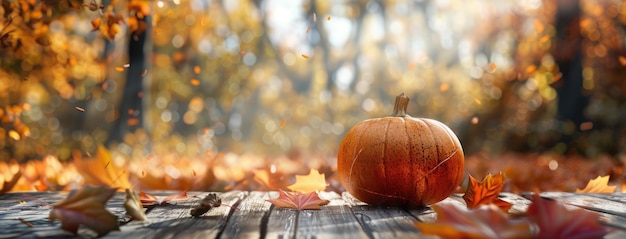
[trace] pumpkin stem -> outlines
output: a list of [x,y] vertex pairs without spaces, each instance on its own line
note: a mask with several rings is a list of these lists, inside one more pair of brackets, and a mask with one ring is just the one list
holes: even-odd
[[407,112],[406,114],[408,104],[410,99],[403,93],[399,95],[397,95],[395,101],[394,110],[392,116],[402,117],[407,116]]

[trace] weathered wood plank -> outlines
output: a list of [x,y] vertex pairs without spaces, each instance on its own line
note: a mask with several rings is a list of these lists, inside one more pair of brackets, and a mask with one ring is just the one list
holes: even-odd
[[372,238],[431,238],[431,236],[421,235],[414,223],[418,221],[434,221],[436,217],[433,210],[429,208],[409,210],[398,208],[386,208],[371,206],[358,200],[346,192],[342,196],[345,202],[350,205],[353,213],[355,217],[359,222],[367,235]]
[[271,204],[265,201],[266,199],[270,199],[270,193],[266,192],[250,192],[248,196],[241,201],[237,206],[237,210],[232,213],[222,233],[218,235],[222,238],[263,238],[263,233],[274,234],[279,234],[281,233],[278,228],[265,228],[267,219]]
[[328,206],[322,207],[322,210],[310,210],[296,211],[296,238],[366,238],[367,234],[363,230],[354,215],[349,205],[344,202],[341,196],[333,192],[321,192],[320,197],[331,201]]
[[[196,196],[192,199],[174,202],[167,204],[154,207],[147,211],[148,222],[133,221],[122,226],[120,231],[111,232],[102,238],[205,238],[215,238],[222,230],[226,224],[229,215],[233,208],[224,206],[213,208],[201,217],[195,218],[190,215],[191,209],[197,206],[200,200],[209,193],[189,193]],[[222,200],[222,204],[231,205],[236,204],[245,197],[248,193],[237,191],[223,193],[217,193]],[[123,205],[120,206],[123,211]]]

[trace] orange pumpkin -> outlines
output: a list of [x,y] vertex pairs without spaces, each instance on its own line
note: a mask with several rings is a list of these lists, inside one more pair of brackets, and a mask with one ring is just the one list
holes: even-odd
[[432,119],[414,118],[406,114],[409,98],[402,94],[396,98],[393,116],[365,120],[359,123],[349,130],[340,145],[338,156],[338,174],[341,182],[347,191],[356,198],[364,202],[375,205],[407,207],[420,207],[438,202],[452,194],[463,179],[464,163],[464,154],[460,143],[456,135],[447,126],[440,122]]

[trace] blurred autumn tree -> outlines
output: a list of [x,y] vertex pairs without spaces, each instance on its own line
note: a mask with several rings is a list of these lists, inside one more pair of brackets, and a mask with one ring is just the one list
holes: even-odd
[[[617,153],[624,148],[624,84],[620,80],[626,64],[623,43],[626,6],[621,2],[580,0],[579,15],[571,24],[580,26],[579,43],[571,52],[581,52],[581,82],[577,83],[562,68],[557,48],[561,47],[563,28],[559,17],[564,8],[557,0],[509,1],[366,1],[188,0],[141,1],[149,11],[127,6],[125,1],[95,2],[104,9],[93,12],[78,9],[92,2],[62,1],[3,1],[5,29],[13,29],[2,52],[2,91],[3,119],[3,158],[19,158],[51,153],[67,159],[74,148],[91,153],[99,142],[113,141],[119,151],[132,157],[169,151],[187,154],[226,151],[278,154],[307,152],[333,156],[344,133],[358,121],[390,114],[393,97],[404,91],[411,99],[409,112],[414,116],[436,118],[451,126],[460,137],[467,153],[481,151],[496,152],[506,150],[567,152],[574,149],[586,154]],[[571,102],[562,94],[564,82],[579,88],[573,95],[588,98],[589,107]],[[571,107],[583,118],[559,117],[564,107]],[[145,62],[130,59],[137,48]],[[100,35],[89,33],[97,25]],[[58,3],[54,9],[45,6],[52,2]]]

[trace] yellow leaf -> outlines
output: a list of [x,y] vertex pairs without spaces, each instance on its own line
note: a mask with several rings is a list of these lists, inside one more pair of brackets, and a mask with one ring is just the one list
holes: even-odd
[[142,204],[138,198],[135,192],[130,190],[131,189],[126,189],[125,191],[126,195],[126,199],[125,200],[124,205],[126,212],[127,216],[128,215],[135,220],[140,221],[144,221],[146,220],[146,216]]
[[325,179],[324,174],[320,174],[318,170],[312,169],[308,175],[296,175],[296,183],[292,184],[287,188],[293,191],[304,192],[304,193],[316,191],[323,191],[326,187],[326,183]]
[[97,150],[96,157],[92,159],[84,159],[79,157],[75,158],[73,162],[77,169],[85,179],[85,184],[104,185],[121,189],[132,188],[132,187],[129,181],[129,176],[123,167],[116,166],[109,151],[103,146],[99,145]]
[[589,180],[589,181],[585,188],[581,190],[582,189],[578,189],[577,188],[576,193],[614,193],[616,189],[616,186],[609,186],[608,183],[610,177],[611,176],[608,175],[604,176],[598,176],[597,178]]

